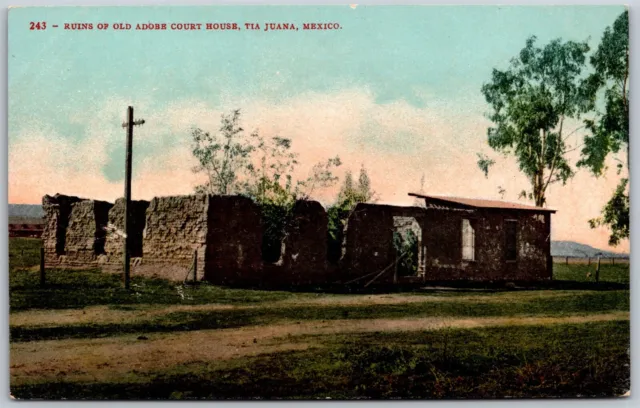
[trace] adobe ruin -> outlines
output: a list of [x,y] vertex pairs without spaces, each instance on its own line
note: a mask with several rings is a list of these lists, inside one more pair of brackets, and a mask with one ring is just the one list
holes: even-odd
[[[190,195],[154,198],[150,201],[132,201],[130,209],[130,247],[132,274],[180,281],[197,279],[223,285],[302,285],[352,281],[364,276],[375,279],[378,283],[418,282],[456,280],[503,281],[535,281],[551,279],[550,223],[553,210],[504,202],[415,195],[425,200],[424,208],[359,203],[350,214],[345,226],[341,257],[336,263],[328,260],[327,213],[320,203],[313,201],[297,201],[285,228],[279,258],[266,260],[263,254],[263,227],[260,207],[249,198],[238,196]],[[98,268],[112,272],[121,272],[124,240],[124,199],[112,203],[57,194],[44,197],[45,223],[43,237],[46,266],[65,268]]]

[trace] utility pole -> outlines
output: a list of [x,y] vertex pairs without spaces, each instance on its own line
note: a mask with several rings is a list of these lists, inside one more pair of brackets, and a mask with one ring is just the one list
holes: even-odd
[[134,122],[134,111],[132,106],[128,106],[127,122],[123,123],[122,127],[127,129],[126,146],[125,180],[125,189],[124,193],[125,197],[124,218],[124,232],[125,232],[123,253],[124,271],[124,285],[127,290],[130,288],[130,263],[129,242],[130,232],[129,228],[130,224],[131,188],[132,154],[133,126],[137,125],[141,126],[145,123],[144,119],[140,119]]

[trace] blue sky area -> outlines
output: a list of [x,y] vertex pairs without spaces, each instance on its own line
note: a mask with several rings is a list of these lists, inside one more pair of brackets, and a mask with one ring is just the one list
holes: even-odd
[[[259,100],[275,107],[301,95],[331,95],[346,89],[364,89],[377,107],[397,104],[426,111],[432,108],[443,117],[457,116],[482,123],[487,107],[479,89],[490,78],[492,68],[506,68],[508,61],[522,49],[528,36],[536,35],[540,45],[559,37],[565,40],[588,41],[592,48],[597,46],[604,30],[624,10],[622,6],[546,6],[542,7],[500,6],[369,6],[282,7],[272,6],[229,6],[225,7],[81,7],[13,8],[9,14],[9,157],[23,139],[29,137],[34,127],[54,133],[68,143],[81,145],[96,134],[91,109],[101,106],[111,99],[123,98],[137,106],[142,99],[147,117],[167,111],[177,100],[200,101],[223,111],[236,107],[226,105],[229,94],[237,101]],[[68,31],[62,28],[64,23],[92,23],[102,23],[196,23],[237,22],[243,27],[241,31],[116,31],[112,30]],[[104,160],[100,161],[99,170],[106,183],[122,181],[123,144],[105,137]],[[169,135],[158,134],[155,143],[137,146],[137,160],[148,159],[183,142]],[[244,22],[278,22],[295,23],[300,31],[267,32],[244,30]],[[302,23],[338,22],[342,29],[322,31],[302,31]],[[455,143],[475,145],[486,142],[486,132],[464,133]],[[382,140],[371,148],[373,154],[386,155],[394,146],[393,141]],[[45,31],[28,30],[31,21],[46,21],[49,27]],[[375,134],[378,122],[365,120],[364,130]],[[121,132],[117,125],[104,133]],[[392,153],[401,157],[404,151],[396,149]]]

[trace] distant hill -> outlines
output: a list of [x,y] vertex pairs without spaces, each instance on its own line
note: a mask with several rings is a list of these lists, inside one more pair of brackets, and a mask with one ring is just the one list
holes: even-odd
[[9,204],[8,207],[9,224],[36,224],[43,223],[44,212],[42,206],[38,204]]
[[551,241],[551,255],[559,257],[597,257],[599,253],[601,257],[610,258],[628,258],[630,254],[623,253],[619,253],[597,249],[585,244],[581,244],[573,241]]
[[9,217],[39,218],[44,217],[44,212],[41,204],[9,204],[8,209]]

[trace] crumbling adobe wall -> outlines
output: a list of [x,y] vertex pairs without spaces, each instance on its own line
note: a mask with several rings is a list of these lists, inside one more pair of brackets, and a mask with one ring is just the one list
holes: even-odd
[[72,205],[77,202],[86,200],[78,197],[58,194],[54,196],[45,195],[42,200],[43,209],[45,214],[45,222],[42,237],[45,254],[45,262],[47,266],[58,266],[64,263],[65,255],[66,234]]
[[[204,276],[205,260],[205,250],[207,239],[207,233],[208,207],[209,197],[205,195],[158,197],[152,199],[146,211],[146,218],[143,236],[143,257],[141,265],[132,270],[132,275],[136,274],[182,281],[193,264],[194,254],[197,250],[198,266],[197,275],[199,280]],[[193,280],[193,271],[188,278]]]
[[516,280],[548,280],[552,278],[552,269],[550,253],[550,213],[540,213],[522,212],[518,218],[517,245],[517,249],[518,253],[516,261],[517,267],[514,272]]
[[[122,263],[124,240],[124,213],[125,199],[120,197],[109,211],[108,218],[109,230],[106,237],[105,248],[105,252],[109,259],[109,263]],[[131,258],[142,257],[143,251],[143,235],[146,222],[146,212],[150,203],[147,201],[131,201],[129,209],[129,228],[130,234],[129,241],[129,252]]]
[[106,234],[106,227],[108,223],[108,213],[113,204],[103,201],[86,200],[73,203],[71,207],[71,212],[69,218],[69,223],[66,231],[65,256],[64,263],[69,266],[78,267],[95,265],[99,256],[105,253],[104,249]]
[[413,217],[421,227],[424,235],[424,220],[425,210],[417,207],[399,207],[387,205],[364,204],[359,203],[349,217],[347,222],[343,255],[340,262],[340,277],[342,281],[347,281],[370,273],[374,274],[364,282],[374,278],[376,272],[381,272],[387,268],[386,272],[375,281],[379,283],[393,281],[394,271],[394,264],[396,260],[396,251],[393,245],[393,234],[396,229],[394,222],[394,217]]
[[293,207],[291,221],[286,230],[283,242],[281,257],[276,267],[269,268],[269,272],[265,275],[265,279],[272,283],[285,284],[308,284],[327,283],[333,279],[329,276],[327,260],[327,240],[328,218],[326,211],[319,202],[313,201],[298,200]]
[[239,196],[209,196],[208,201],[207,221],[208,229],[206,236],[205,279],[210,282],[218,284],[262,284],[262,231],[260,209],[251,199]]
[[[552,275],[550,251],[550,214],[545,212],[490,209],[429,209],[367,204],[358,204],[349,217],[345,230],[342,255],[338,271],[327,263],[327,214],[319,203],[312,201],[297,201],[282,244],[282,252],[278,263],[262,263],[262,225],[260,208],[248,198],[236,196],[212,196],[199,195],[154,198],[150,203],[143,201],[132,201],[131,226],[132,276],[146,275],[174,280],[193,279],[192,267],[195,253],[197,257],[197,277],[218,284],[249,285],[291,285],[347,281],[368,274],[373,274],[361,283],[367,282],[378,272],[388,269],[376,283],[393,282],[397,254],[393,243],[394,231],[417,233],[420,244],[418,276],[424,270],[423,280],[507,280],[530,281],[550,279]],[[111,224],[111,231],[122,231],[124,199],[119,199],[115,204],[56,194],[43,197],[43,207],[46,215],[43,236],[46,264],[50,267],[91,267],[99,265],[119,271],[122,258],[122,236],[116,232],[107,233],[104,228]],[[475,260],[462,260],[462,222],[467,217],[475,228]],[[505,223],[509,220],[517,222],[517,256],[515,260],[506,260],[506,240]],[[420,277],[411,275],[401,279]]]
[[[547,258],[550,251],[550,215],[536,212],[494,209],[470,211],[427,210],[425,243],[428,247],[426,280],[442,281],[453,280],[504,281],[533,281],[551,279],[552,270]],[[473,220],[475,228],[475,261],[462,260],[462,221],[465,218]],[[517,221],[517,260],[506,260],[506,239],[505,224],[507,220]]]

